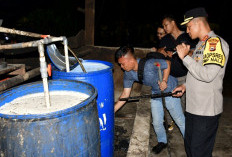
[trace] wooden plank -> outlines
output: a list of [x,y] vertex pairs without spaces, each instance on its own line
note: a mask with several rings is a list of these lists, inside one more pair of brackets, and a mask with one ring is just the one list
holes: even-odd
[[21,64],[19,69],[13,71],[8,74],[10,75],[24,75],[26,73],[25,64]]
[[0,76],[2,74],[6,74],[21,68],[24,67],[25,69],[25,65],[23,64],[7,64],[7,67],[5,68],[0,69]]
[[95,21],[95,0],[85,0],[85,44],[88,45],[94,45],[94,31],[95,23],[94,25]]
[[1,82],[0,83],[0,92],[12,87],[17,85],[23,82],[39,75],[40,75],[40,68],[34,68],[36,69],[32,69],[32,70],[27,72],[23,75],[18,75],[14,77],[10,78],[6,80],[4,80]]

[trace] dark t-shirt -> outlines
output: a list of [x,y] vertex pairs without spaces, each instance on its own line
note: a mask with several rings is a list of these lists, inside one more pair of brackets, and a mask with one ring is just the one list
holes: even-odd
[[[168,49],[175,49],[177,45],[182,44],[180,43],[184,43],[191,46],[189,47],[192,49],[194,49],[195,48],[197,41],[192,40],[187,33],[182,33],[181,36],[180,34],[176,40],[175,39],[172,35],[168,34],[166,35],[161,39],[159,47],[166,47]],[[182,61],[178,56],[177,54],[176,54],[172,56],[171,61],[171,68],[170,75],[174,76],[175,77],[181,77],[186,75],[188,71],[186,67],[184,66]]]

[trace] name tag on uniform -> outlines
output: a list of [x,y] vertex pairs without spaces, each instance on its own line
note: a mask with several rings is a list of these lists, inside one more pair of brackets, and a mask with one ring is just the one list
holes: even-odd
[[196,51],[196,54],[202,54],[204,52],[200,51]]

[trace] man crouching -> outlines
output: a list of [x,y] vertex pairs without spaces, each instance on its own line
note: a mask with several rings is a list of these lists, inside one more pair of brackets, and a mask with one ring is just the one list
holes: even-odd
[[[170,71],[170,62],[162,59],[151,58],[146,61],[144,66],[144,70],[142,84],[152,87],[152,94],[160,94],[161,91],[166,92],[171,92],[177,85],[177,79],[169,75]],[[139,63],[140,59],[136,59],[133,48],[128,46],[123,46],[118,49],[115,54],[115,58],[116,60],[124,71],[124,75],[123,82],[124,88],[120,98],[125,98],[130,96],[132,86],[135,81],[139,81],[138,77],[138,73]],[[164,113],[163,106],[161,97],[155,99],[151,99],[151,110],[154,129],[157,136],[158,141],[157,145],[153,147],[152,151],[157,154],[161,152],[165,148],[167,147],[167,137],[165,129],[163,124],[164,120]],[[180,98],[168,97],[165,98],[166,106],[173,119],[179,128],[183,136],[185,131],[185,119],[181,105]],[[114,104],[115,106],[114,111],[117,112],[127,101],[119,101]],[[163,78],[162,82],[159,81],[157,62],[160,66],[161,72],[162,72]]]

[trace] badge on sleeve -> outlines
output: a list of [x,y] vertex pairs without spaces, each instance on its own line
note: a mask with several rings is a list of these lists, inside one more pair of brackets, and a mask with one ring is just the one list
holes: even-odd
[[211,64],[215,64],[220,66],[223,67],[225,63],[225,56],[221,46],[221,42],[219,38],[217,37],[213,37],[209,38],[206,42],[206,44],[203,54],[203,65]]

